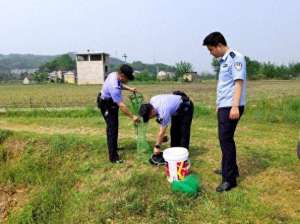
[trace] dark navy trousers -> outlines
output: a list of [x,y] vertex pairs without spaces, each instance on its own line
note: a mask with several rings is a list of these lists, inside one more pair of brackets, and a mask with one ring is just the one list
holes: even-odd
[[[239,176],[239,171],[236,159],[236,147],[234,139],[234,135],[239,119],[237,120],[231,120],[229,119],[229,115],[231,108],[232,107],[224,107],[218,109],[218,130],[219,140],[221,148],[222,154],[222,162],[221,167],[223,179],[223,181],[234,182],[236,181],[236,177]],[[240,115],[240,119],[244,111],[244,106],[240,106],[239,109]]]
[[118,118],[119,106],[110,99],[106,100],[100,99],[98,97],[98,106],[101,111],[101,112],[106,123],[106,127],[107,143],[109,155],[109,160],[112,162],[119,160],[119,156],[117,152],[118,146],[118,132],[119,122]]
[[176,114],[177,115],[172,116],[171,121],[171,127],[170,131],[171,139],[171,147],[184,147],[189,150],[190,138],[190,133],[192,120],[193,116],[194,106],[192,101],[188,100],[181,104]]

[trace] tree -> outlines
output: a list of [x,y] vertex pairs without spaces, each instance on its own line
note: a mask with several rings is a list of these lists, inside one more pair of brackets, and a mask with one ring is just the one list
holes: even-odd
[[212,65],[214,72],[216,76],[216,79],[218,79],[218,75],[220,70],[220,65],[219,61],[215,58],[213,58],[212,61],[211,65]]
[[247,73],[247,77],[250,79],[256,79],[256,78],[260,73],[261,68],[261,64],[257,61],[255,60],[251,60],[249,56],[248,58],[246,55],[245,59],[246,61]]
[[50,72],[60,70],[66,71],[69,70],[74,70],[75,68],[75,61],[67,54],[63,55],[62,55],[47,63],[41,66],[39,70],[42,72]]
[[193,71],[192,64],[188,62],[183,61],[179,61],[181,62],[176,63],[175,79],[177,80],[183,77],[184,74],[189,73]]
[[156,79],[156,76],[152,73],[151,73],[147,70],[145,70],[139,73],[135,74],[135,80],[140,81],[152,81]]
[[48,76],[47,72],[36,72],[32,74],[32,79],[37,82],[39,83],[44,82],[48,80]]

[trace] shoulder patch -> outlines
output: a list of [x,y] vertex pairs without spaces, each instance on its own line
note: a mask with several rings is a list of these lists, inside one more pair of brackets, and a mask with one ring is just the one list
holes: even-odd
[[242,69],[242,63],[240,62],[236,62],[235,61],[234,66],[237,71],[241,71]]
[[233,58],[235,58],[236,54],[234,52],[230,52],[229,55]]

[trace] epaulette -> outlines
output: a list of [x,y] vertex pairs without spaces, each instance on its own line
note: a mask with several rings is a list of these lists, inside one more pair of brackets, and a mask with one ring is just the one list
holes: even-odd
[[234,52],[230,52],[229,55],[233,58],[235,58],[236,54]]

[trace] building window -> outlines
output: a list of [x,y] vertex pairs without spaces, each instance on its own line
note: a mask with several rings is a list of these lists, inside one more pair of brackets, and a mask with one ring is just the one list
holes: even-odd
[[90,57],[92,58],[89,60],[94,61],[101,61],[101,55],[91,55]]
[[77,61],[88,61],[88,55],[77,55]]

